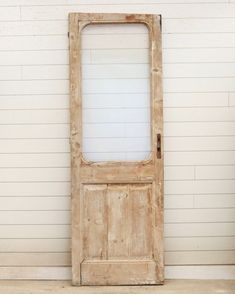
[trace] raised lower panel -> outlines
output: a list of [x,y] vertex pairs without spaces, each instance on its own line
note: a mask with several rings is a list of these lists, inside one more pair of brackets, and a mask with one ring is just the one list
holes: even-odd
[[155,262],[151,261],[119,261],[117,262],[113,261],[105,262],[92,262],[88,261],[82,263],[81,268],[82,275],[81,278],[82,285],[126,285],[149,284],[157,284],[156,277],[156,266]]
[[153,247],[153,240],[152,236],[153,232],[152,213],[152,185],[129,185],[130,205],[130,209],[129,213],[130,217],[130,233],[131,237],[129,245],[130,247],[129,251],[132,258],[151,258],[153,253],[152,249]]
[[151,207],[152,191],[152,184],[109,184],[107,185],[83,185],[83,192],[82,210],[83,226],[82,230],[83,238],[83,259],[88,260],[141,260],[152,259],[153,253],[153,240],[152,235],[153,219]]
[[84,259],[107,259],[107,213],[108,211],[106,205],[107,185],[85,185],[83,191],[83,254]]
[[129,185],[108,185],[107,193],[108,211],[108,220],[107,218],[108,226],[107,238],[108,248],[108,259],[126,259],[130,254],[130,250],[129,246],[131,238],[132,238],[130,230],[130,204]]

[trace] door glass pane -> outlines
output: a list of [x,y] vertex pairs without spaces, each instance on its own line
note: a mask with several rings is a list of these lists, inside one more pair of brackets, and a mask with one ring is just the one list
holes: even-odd
[[150,126],[150,92],[149,37],[148,28],[143,24],[102,24],[94,25],[92,24],[85,27],[82,32],[82,97],[83,147],[83,156],[86,160],[99,162],[100,161],[134,161],[145,160],[149,158],[151,149]]

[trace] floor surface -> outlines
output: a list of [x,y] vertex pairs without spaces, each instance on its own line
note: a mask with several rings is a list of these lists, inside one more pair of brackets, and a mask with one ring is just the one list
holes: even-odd
[[70,282],[58,281],[0,281],[0,294],[48,294],[52,293],[59,294],[125,294],[188,294],[235,294],[235,281],[225,280],[167,280],[163,286],[129,286],[89,287],[74,287],[70,286]]

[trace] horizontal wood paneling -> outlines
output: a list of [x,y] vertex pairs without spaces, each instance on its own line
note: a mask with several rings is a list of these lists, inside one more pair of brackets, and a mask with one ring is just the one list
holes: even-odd
[[21,70],[20,66],[3,66],[1,67],[0,76],[0,80],[20,80],[21,78]]
[[174,237],[176,238],[165,238],[165,250],[168,251],[197,251],[218,250],[216,251],[223,250],[234,250],[234,246],[235,238],[234,236],[232,237],[188,237],[184,238],[184,237],[180,238]]
[[21,225],[15,224],[17,225],[0,225],[0,233],[1,239],[51,239],[70,238],[70,225],[53,225],[49,224],[45,225]]
[[234,77],[232,78],[222,78],[224,79],[219,78],[197,79],[191,78],[185,79],[187,78],[173,79],[165,79],[165,88],[169,92],[183,93],[186,92],[220,92],[229,91],[233,92],[235,88],[234,87],[234,83],[235,79]]
[[56,253],[52,252],[54,253],[0,253],[0,264],[3,266],[67,266],[71,264],[70,257],[70,253]]
[[0,10],[0,17],[1,21],[16,21],[21,19],[20,7],[13,7],[9,6],[7,7],[1,7]]
[[[69,109],[68,20],[68,13],[73,11],[88,12],[106,12],[151,13],[162,14],[164,97],[165,197],[165,231],[166,277],[234,278],[234,274],[228,271],[225,264],[235,263],[234,257],[235,157],[235,96],[234,92],[235,66],[234,52],[235,42],[235,2],[225,0],[171,0],[167,2],[162,0],[108,0],[55,0],[14,0],[10,1],[2,0],[0,4],[0,142],[0,266],[1,278],[24,278],[70,279],[70,200]],[[147,35],[145,30],[140,31],[133,28],[112,25],[111,29],[92,31],[87,28],[83,67],[86,75],[84,101],[86,140],[88,152],[92,141],[99,151],[93,155],[98,159],[132,160],[138,156],[146,156],[142,138],[148,138],[147,131],[149,101],[146,97],[148,73],[148,60],[145,55]],[[114,145],[118,147],[114,153],[106,154],[107,148]],[[126,144],[128,151],[125,156],[119,151]],[[120,137],[131,138],[131,143],[123,142]],[[96,137],[102,137],[102,144],[97,144]],[[139,123],[140,112],[144,115]],[[141,89],[146,93],[135,93]],[[120,42],[121,35],[125,42]],[[214,264],[224,264],[219,267]]]
[[170,279],[199,279],[203,280],[214,279],[220,279],[233,280],[235,275],[235,266],[233,265],[193,265],[179,266],[173,265],[175,266],[166,266],[165,271],[166,276]]
[[220,136],[202,137],[198,137],[194,136],[190,137],[185,137],[181,136],[183,137],[165,137],[165,151],[225,151],[229,150],[234,151],[235,149],[235,137],[233,136],[223,136],[222,140]]
[[68,23],[65,19],[64,21],[55,21],[57,22],[46,21],[40,22],[42,21],[34,21],[30,22],[26,21],[14,22],[6,21],[2,22],[2,24],[0,30],[0,36],[18,36],[39,35],[48,35],[63,34],[67,34],[68,30]]
[[228,193],[230,194],[234,193],[234,188],[235,180],[183,180],[179,181],[175,180],[176,181],[165,181],[165,193],[168,194],[215,194],[213,193],[220,194]]
[[0,125],[3,124],[33,124],[37,124],[64,123],[68,123],[69,121],[69,114],[68,110],[34,110],[31,109],[27,110],[20,110],[22,111],[14,110],[10,110],[8,111],[4,110],[0,110]]
[[29,167],[33,168],[38,167],[70,167],[70,157],[69,153],[39,153],[31,154],[20,153],[16,154],[0,154],[0,168],[20,168]]
[[206,194],[205,195],[201,194],[195,196],[195,207],[200,208],[219,208],[223,207],[230,208],[234,208],[235,206],[235,194],[214,194],[210,195]]
[[[220,32],[218,29],[218,32],[186,33],[165,33],[163,40],[163,48],[200,48],[225,48],[234,47],[235,43],[234,38],[234,32]],[[205,72],[207,71],[206,68],[208,65],[208,72],[210,69],[210,65],[205,63]],[[220,74],[217,71],[213,74]],[[220,68],[220,63],[216,65]],[[212,17],[209,21],[213,21]],[[223,64],[221,67],[223,71]],[[223,21],[225,18],[220,19]],[[223,28],[222,26],[222,30],[224,30]],[[204,19],[199,19],[202,20]]]
[[0,239],[0,252],[17,253],[23,253],[21,252],[28,253],[36,253],[36,252],[40,253],[47,252],[45,253],[52,252],[68,252],[68,251],[70,247],[70,240],[69,238],[67,238],[62,239]]
[[170,209],[165,211],[165,222],[166,224],[171,223],[196,223],[194,222],[202,223],[219,222],[217,223],[224,222],[234,222],[235,220],[235,209],[233,208],[228,208],[224,209],[220,208],[217,209],[214,208],[210,209],[178,209],[174,210]]
[[[11,125],[0,125],[0,138],[3,139],[24,139],[29,138],[27,139],[40,138],[68,138],[69,129],[69,125],[67,124],[53,123],[49,124],[45,123],[41,124],[29,123],[23,124],[25,123],[19,123],[19,124],[14,120]],[[27,121],[29,119],[27,117],[23,118],[24,117],[18,117],[18,121],[19,120]],[[54,118],[52,116],[49,120]],[[42,119],[41,116],[38,120]],[[37,120],[37,117],[34,118]],[[63,116],[62,118],[59,119],[63,119]],[[1,110],[0,113],[1,115]]]
[[[227,63],[177,63],[178,64],[174,63],[170,64],[165,64],[163,72],[164,78],[196,78],[210,78],[214,78],[218,77],[222,78],[227,77],[234,77],[235,73],[235,63],[231,63],[230,62],[229,67]],[[220,38],[217,39],[221,42]],[[235,38],[235,33],[234,36]]]
[[0,86],[1,88],[0,95],[16,95],[21,94],[19,95],[32,94],[67,94],[68,92],[68,81],[48,80],[42,80],[38,81],[34,80],[35,81],[0,81]]
[[38,95],[29,94],[27,95],[0,95],[0,109],[8,110],[21,109],[19,110],[32,109],[53,109],[51,110],[57,109],[61,109],[65,108],[68,109],[69,101],[68,95],[55,94],[47,95],[42,95],[38,94]]
[[[204,27],[205,32],[200,32],[200,30],[191,33],[183,32],[175,33],[173,32],[165,33],[163,41],[163,48],[210,48],[214,47],[219,48],[230,47],[234,47],[235,43],[234,38],[234,31],[232,27],[226,31],[222,25],[216,32],[210,32],[210,27]],[[227,20],[224,18],[214,20],[216,22]],[[196,20],[198,24],[199,23],[203,22],[203,19],[200,19],[200,21]],[[214,18],[210,18],[209,22],[213,22],[213,19]],[[208,66],[208,70],[210,70],[210,66],[208,64],[204,67]],[[182,22],[187,21],[187,19],[182,19]],[[187,28],[192,29],[192,25]],[[164,25],[163,27],[163,33],[164,31]],[[223,70],[223,64],[222,67]]]
[[[230,5],[222,4],[217,4],[213,3],[213,5],[208,3],[203,5],[193,3],[190,5],[181,4],[179,3],[175,4],[173,3],[169,5],[168,3],[162,4],[157,3],[146,4],[142,2],[140,5],[136,4],[118,4],[117,11],[121,13],[158,13],[163,15],[169,18],[180,18],[209,17],[233,17],[234,15],[233,6],[232,2]],[[89,12],[93,11],[103,13],[113,12],[115,11],[111,5],[100,4],[91,6],[89,4],[85,5],[60,6],[59,5],[54,7],[50,6],[42,7],[44,6],[34,7],[22,7],[21,15],[23,20],[51,20],[55,19],[64,20],[66,19],[69,12]]]
[[196,179],[231,179],[231,180],[235,179],[235,166],[230,165],[228,166],[200,166],[196,167],[195,171],[195,175]]
[[37,210],[44,211],[48,211],[46,210],[53,211],[69,211],[70,209],[70,197],[68,196],[49,196],[45,197],[39,196],[29,196],[31,197],[23,196],[18,196],[13,198],[9,197],[10,196],[6,197],[1,196],[0,199],[0,203],[1,211],[11,211],[12,214],[14,210],[15,211],[19,211],[23,210],[24,211],[30,210],[37,211]]
[[177,254],[174,252],[167,252],[165,255],[165,261],[166,265],[176,265],[180,264],[182,265],[197,264],[202,265],[207,264],[234,264],[235,260],[235,251],[195,251],[193,252],[177,252]]
[[197,107],[218,107],[229,106],[229,94],[225,92],[217,93],[209,93],[205,92],[203,93],[165,93],[164,98],[164,106],[167,107],[172,107],[176,108],[185,107],[191,107],[195,109]]
[[170,49],[165,49],[164,52],[163,57],[163,61],[166,63],[190,63],[190,62],[194,63],[198,62],[203,63],[209,62],[207,63],[214,62],[234,62],[235,60],[233,53],[233,48],[174,48]]
[[[166,122],[165,125],[165,136],[168,137],[184,137],[189,136],[202,137],[211,136],[209,137],[215,136],[213,137],[220,136],[234,136],[235,134],[235,122],[203,122],[200,120],[199,122],[175,121],[178,123],[172,122]],[[193,116],[190,118],[193,120]],[[229,116],[227,119],[229,120]],[[183,114],[182,117],[183,119]]]
[[22,66],[22,79],[24,80],[28,80],[28,79],[32,80],[36,79],[37,80],[51,79],[66,80],[68,79],[68,73],[69,69],[68,65],[30,65],[28,66]]
[[164,205],[165,209],[170,209],[187,208],[193,208],[194,206],[194,195],[165,195],[164,200]]
[[36,50],[48,50],[53,49],[57,50],[60,49],[64,50],[69,48],[68,47],[67,39],[66,35],[54,35],[50,36],[46,35],[41,36],[33,35],[35,36],[30,35],[26,36],[1,36],[0,34],[0,51],[6,51],[4,50],[10,51],[27,50],[25,51]]
[[198,109],[190,108],[169,108],[171,109],[166,108],[164,114],[165,123],[169,121],[173,122],[185,122],[189,121],[200,122],[200,121],[207,122],[205,121],[211,122],[230,121],[234,122],[235,120],[235,108],[231,107],[226,107],[222,108],[196,108]]
[[[0,65],[49,65],[54,64],[67,65],[68,63],[68,51],[66,50],[38,50],[32,51],[31,49],[30,54],[26,54],[28,53],[24,51],[2,51],[0,57]],[[50,92],[47,92],[43,94],[51,94]],[[53,94],[57,94],[56,90],[52,95]],[[17,92],[17,94],[22,94],[19,92]],[[34,93],[29,93],[32,94]]]
[[0,153],[35,153],[64,152],[69,152],[69,140],[67,139],[53,139],[49,138],[51,139],[43,139],[45,140],[37,139],[10,139],[2,140],[1,144],[0,145]]
[[62,196],[69,195],[70,193],[70,183],[68,182],[14,182],[14,184],[10,182],[8,183],[4,182],[0,183],[0,196],[10,197],[11,196],[20,196],[18,197],[25,196]]
[[164,172],[164,178],[166,181],[173,180],[189,180],[194,179],[194,167],[188,166],[179,166],[175,167],[165,167]]
[[223,17],[225,18],[201,18],[199,22],[197,17],[195,20],[194,18],[174,19],[169,19],[165,20],[163,24],[164,26],[164,31],[167,33],[205,33],[209,32],[211,33],[215,33],[222,32],[220,33],[230,32],[234,32],[233,25],[235,25],[235,19],[233,18],[229,18]]
[[235,151],[231,151],[225,150],[227,151],[197,151],[195,152],[193,151],[165,152],[165,164],[166,166],[177,165],[203,165],[207,164],[209,166],[220,165],[224,165],[235,164]]
[[2,225],[15,225],[16,223],[19,225],[45,225],[70,224],[70,211],[55,211],[57,210],[49,211],[40,211],[31,209],[31,211],[24,211],[26,210],[18,211],[1,211],[0,217],[0,221]]
[[233,223],[218,223],[214,222],[216,223],[186,223],[166,224],[165,227],[165,237],[215,237],[230,236],[234,236],[235,224]]

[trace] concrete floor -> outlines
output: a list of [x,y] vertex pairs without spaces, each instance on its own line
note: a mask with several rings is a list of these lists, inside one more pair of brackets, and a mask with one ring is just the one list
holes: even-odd
[[235,281],[229,280],[167,280],[164,286],[127,286],[95,287],[74,287],[70,286],[70,282],[58,281],[0,281],[0,294],[48,294],[52,293],[59,294],[125,294],[193,294],[235,294]]

